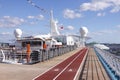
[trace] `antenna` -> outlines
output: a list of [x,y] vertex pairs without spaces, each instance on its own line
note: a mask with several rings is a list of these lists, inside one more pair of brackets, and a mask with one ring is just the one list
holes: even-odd
[[52,36],[52,26],[54,21],[53,16],[53,11],[51,9],[50,14],[50,33]]
[[50,13],[51,20],[53,20],[53,10],[51,10]]

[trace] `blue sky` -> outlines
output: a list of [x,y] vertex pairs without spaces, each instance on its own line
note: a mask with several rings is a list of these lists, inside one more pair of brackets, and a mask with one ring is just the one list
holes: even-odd
[[64,27],[64,29],[59,31],[63,34],[79,34],[79,29],[84,26],[88,28],[89,31],[88,36],[90,36],[93,38],[92,39],[88,41],[90,42],[94,41],[99,42],[116,43],[120,43],[120,36],[119,38],[120,30],[120,0],[51,0],[53,1],[47,0],[0,0],[0,42],[7,42],[15,38],[13,34],[13,32],[16,28],[20,28],[23,32],[23,35],[21,36],[27,36],[41,34],[46,34],[50,32],[50,26],[49,22],[50,16],[50,10],[53,10],[55,19],[58,20],[58,25]]

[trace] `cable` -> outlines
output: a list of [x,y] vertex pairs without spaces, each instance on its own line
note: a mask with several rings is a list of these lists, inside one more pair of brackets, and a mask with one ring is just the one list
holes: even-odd
[[37,8],[43,12],[48,12],[43,8],[42,8],[34,3],[34,2],[31,1],[33,0],[27,0],[28,3],[32,5],[32,6]]

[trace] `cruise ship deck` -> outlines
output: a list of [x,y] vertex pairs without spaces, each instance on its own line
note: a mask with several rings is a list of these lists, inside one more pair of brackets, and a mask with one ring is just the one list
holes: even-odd
[[[94,49],[93,48],[89,48],[91,49],[88,49],[88,51],[85,52],[84,50],[82,53],[82,51],[78,52],[74,55],[72,57],[76,55],[77,54],[81,55],[80,56],[79,58],[78,56],[73,58],[74,59],[70,59],[72,58],[70,57],[56,66],[52,68],[46,72],[39,76],[34,79],[37,80],[68,80],[66,79],[71,80],[110,80],[109,76],[108,75],[105,70],[100,61],[95,53]],[[87,53],[84,56],[82,55],[84,52]],[[79,67],[79,69],[76,68]],[[78,61],[77,59],[78,57]],[[83,57],[85,58],[82,58]]]
[[[10,80],[42,80],[44,79],[40,78],[42,76],[47,78],[47,80],[68,80],[66,79],[71,80],[111,80],[108,75],[106,71],[100,61],[95,53],[94,49],[93,48],[89,48],[88,51],[79,49],[71,51],[71,52],[64,54],[60,56],[54,57],[53,59],[47,60],[46,61],[31,65],[20,65],[6,64],[0,63],[0,79],[5,80],[9,79]],[[48,73],[52,71],[54,71],[54,74],[52,74],[53,79],[49,77]],[[69,75],[70,73],[70,76],[69,77],[66,75]],[[55,67],[58,66],[60,66],[59,67]],[[72,77],[72,78],[68,78],[70,77]],[[63,65],[61,66],[58,65]],[[71,60],[73,61],[70,61]]]

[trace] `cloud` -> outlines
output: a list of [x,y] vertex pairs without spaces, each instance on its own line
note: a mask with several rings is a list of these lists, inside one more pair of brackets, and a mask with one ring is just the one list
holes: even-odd
[[37,24],[37,22],[30,22],[28,23],[32,25]]
[[80,10],[83,11],[89,11],[87,10],[92,11],[96,11],[103,10],[111,6],[111,4],[106,2],[98,1],[99,2],[95,2],[97,1],[89,3],[84,3],[80,6]]
[[67,26],[68,31],[69,30],[73,30],[75,28],[72,26]]
[[0,35],[0,41],[3,42],[10,42],[8,41],[12,42],[9,40],[13,40],[14,37],[12,36],[14,36],[13,33],[9,32],[1,32]]
[[36,18],[39,20],[43,20],[44,18],[44,16],[42,15],[38,15]]
[[110,12],[113,13],[119,12],[120,10],[120,0],[109,0],[111,1],[108,0],[107,1],[112,3],[112,7],[113,7]]
[[17,17],[4,16],[0,19],[0,27],[15,27],[20,25],[24,23],[26,21],[24,19]]
[[44,18],[44,16],[43,15],[40,15],[36,16],[27,16],[28,19],[32,19],[43,20]]
[[36,21],[45,19],[44,18],[44,16],[43,15],[39,15],[37,16],[27,16],[27,19],[20,18],[18,17],[4,16],[1,18],[0,19],[0,27],[15,27],[19,26],[23,24],[27,24],[25,23],[29,24],[33,24],[31,25],[36,24],[38,23]]
[[100,30],[102,31],[92,32],[88,33],[91,35],[89,36],[101,36],[111,34],[117,33],[119,31],[115,30]]
[[120,0],[93,0],[90,2],[81,4],[80,7],[80,11],[102,11],[109,8],[111,13],[119,12],[120,10]]
[[44,20],[44,16],[42,15],[33,16],[29,15],[28,17],[27,15],[27,23],[31,25],[38,24],[36,23],[40,20]]
[[30,19],[34,19],[36,17],[32,16],[28,16],[27,18]]
[[109,12],[114,13],[115,13],[120,11],[120,6],[117,6],[115,7]]
[[64,18],[70,19],[79,18],[83,16],[79,13],[77,13],[73,10],[69,9],[65,9],[63,13],[64,14]]
[[11,35],[11,33],[9,32],[4,32],[0,33],[0,35],[5,36],[7,35]]
[[105,16],[105,13],[97,13],[97,16]]

